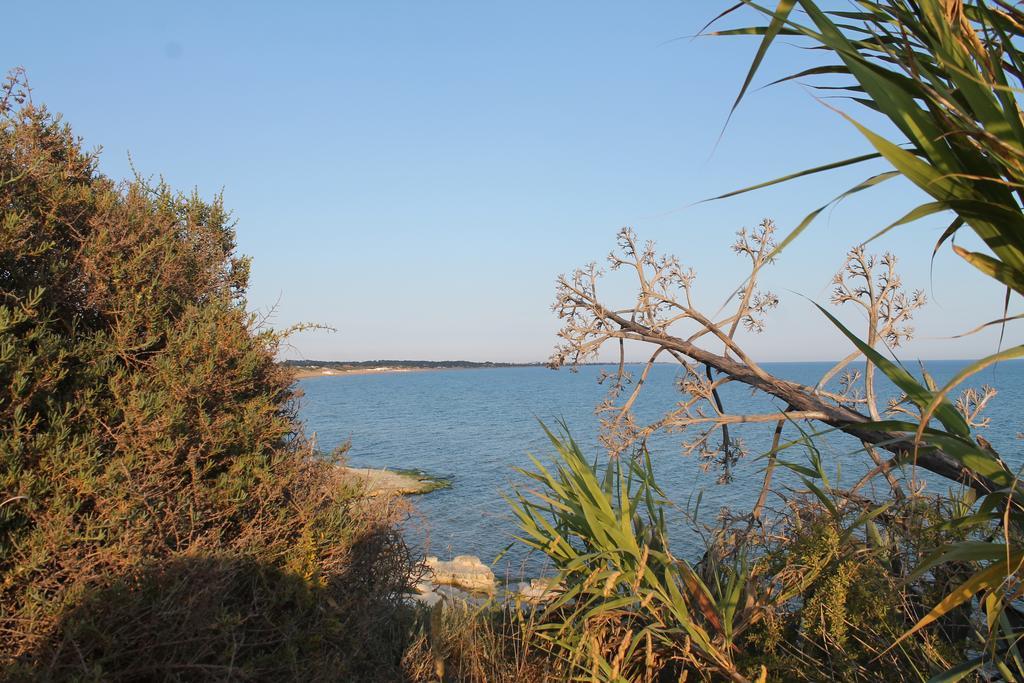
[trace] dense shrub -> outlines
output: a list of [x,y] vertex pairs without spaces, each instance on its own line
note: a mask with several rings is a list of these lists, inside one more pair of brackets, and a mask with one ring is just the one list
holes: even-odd
[[672,505],[657,485],[650,454],[591,461],[567,433],[549,434],[555,450],[553,462],[523,472],[531,480],[517,489],[512,505],[524,543],[552,562],[560,589],[515,637],[560,664],[563,676],[604,681],[853,681],[921,681],[940,675],[973,652],[981,624],[970,609],[954,611],[894,646],[898,638],[923,616],[937,600],[964,580],[966,567],[948,565],[924,575],[913,572],[929,550],[966,538],[963,531],[941,525],[970,499],[919,494],[879,505],[858,492],[825,483],[810,456],[806,464],[789,463],[803,472],[802,485],[772,488],[774,502],[760,519],[723,508],[715,526],[696,525],[701,541],[673,553],[665,513]]
[[314,457],[296,422],[291,375],[274,361],[280,336],[262,329],[244,307],[249,261],[235,255],[233,223],[219,196],[211,202],[139,180],[118,184],[97,171],[97,154],[86,152],[65,123],[29,99],[18,74],[0,92],[0,590],[0,662],[12,676],[59,678],[223,677],[226,668],[240,676],[272,678],[305,666],[303,678],[388,677],[402,656],[391,631],[410,570],[408,551],[394,530],[394,514],[378,505],[372,513],[357,491],[345,485],[333,464]]

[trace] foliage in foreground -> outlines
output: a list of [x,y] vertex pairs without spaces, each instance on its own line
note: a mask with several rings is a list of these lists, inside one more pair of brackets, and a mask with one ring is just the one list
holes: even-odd
[[[1024,294],[1024,122],[1019,97],[1024,83],[1024,12],[1019,3],[1002,0],[861,0],[841,9],[811,0],[780,0],[774,9],[744,0],[722,13],[724,17],[746,6],[765,24],[718,32],[733,35],[761,35],[760,46],[735,103],[739,104],[777,36],[790,36],[826,59],[821,64],[784,78],[830,79],[827,84],[813,86],[839,95],[868,115],[894,127],[896,135],[880,134],[865,120],[839,112],[863,137],[873,151],[777,179],[740,192],[874,159],[884,159],[892,169],[870,177],[808,215],[783,242],[782,246],[798,236],[831,203],[894,178],[906,178],[930,197],[876,232],[875,236],[930,216],[945,216],[950,223],[937,239],[932,254],[949,240],[955,253],[976,269],[1004,286],[1003,315],[972,330],[998,325],[1002,328],[999,347],[1021,315],[1010,315],[1011,298]],[[912,436],[916,452],[937,446],[951,451],[982,495],[976,506],[944,524],[971,529],[982,539],[939,549],[917,572],[933,572],[942,564],[968,560],[977,563],[971,576],[947,595],[913,628],[920,629],[955,610],[974,605],[984,614],[988,635],[984,648],[949,672],[950,680],[993,666],[1005,680],[1024,681],[1024,657],[1021,652],[1020,572],[1024,564],[1024,497],[1017,473],[993,465],[991,448],[985,443],[973,443],[963,426],[940,415],[948,406],[945,397],[966,378],[991,365],[1024,355],[1024,345],[1016,344],[971,363],[942,387],[908,385],[921,396],[921,419],[875,427]],[[976,252],[955,244],[955,238],[967,228],[986,245]],[[880,366],[897,384],[907,376],[892,363]]]
[[[750,358],[740,334],[761,332],[778,297],[758,289],[760,273],[773,263],[773,224],[766,220],[754,232],[741,231],[733,249],[752,266],[733,309],[708,315],[700,309],[693,272],[625,229],[609,259],[612,269],[636,278],[637,296],[626,304],[601,296],[605,274],[593,264],[559,279],[555,309],[564,322],[553,363],[577,365],[614,343],[621,354],[618,369],[605,377],[611,389],[601,408],[604,444],[613,460],[603,475],[593,472],[572,444],[558,443],[557,469],[529,474],[542,486],[535,499],[521,494],[515,505],[528,544],[554,560],[567,591],[537,629],[588,675],[605,681],[694,674],[739,681],[765,677],[784,680],[940,680],[1015,666],[1019,656],[1013,603],[1020,587],[1010,580],[1021,560],[1011,549],[1019,537],[1019,497],[1012,471],[979,432],[991,422],[981,414],[996,392],[994,388],[966,389],[954,404],[939,394],[926,370],[919,380],[879,351],[911,337],[913,312],[925,303],[922,295],[906,293],[892,254],[876,257],[855,246],[833,280],[833,305],[858,307],[866,314],[866,342],[821,308],[855,348],[812,385],[786,380]],[[749,455],[737,427],[775,423],[773,446],[766,453],[760,494],[750,510],[733,510],[697,550],[704,559],[693,567],[670,553],[659,514],[668,502],[659,497],[650,470],[617,461],[646,456],[647,441],[656,433],[682,434],[682,452],[695,455],[727,485],[738,462]],[[658,358],[664,354],[679,362],[679,400],[654,421],[641,422],[633,409]],[[860,480],[847,490],[831,483],[813,435],[837,430],[860,442],[852,454],[865,458]],[[950,479],[957,494],[926,497],[918,484],[919,467]],[[641,342],[651,353],[635,375],[624,361],[623,344]],[[759,394],[758,413],[723,390],[730,384],[745,385]],[[810,466],[782,460],[781,453],[801,442],[811,450]],[[772,482],[780,466],[801,477],[796,492]],[[936,423],[917,444],[911,436],[933,404]],[[780,439],[785,429],[799,431],[802,438],[785,444]],[[985,612],[972,609],[971,596],[982,591]],[[896,395],[876,381],[883,375],[892,382]],[[771,498],[784,501],[773,509],[765,503]],[[885,480],[881,493],[868,483]]]
[[512,507],[519,519],[523,542],[553,560],[563,590],[538,619],[533,636],[552,647],[579,677],[608,681],[713,680],[749,681],[758,680],[926,680],[952,666],[978,645],[979,625],[970,611],[960,610],[893,648],[892,643],[924,613],[931,602],[961,579],[965,568],[948,567],[925,577],[910,572],[933,545],[962,537],[957,532],[936,530],[935,522],[951,514],[960,501],[918,498],[878,506],[848,491],[830,487],[823,470],[808,469],[804,492],[789,491],[770,524],[756,524],[745,516],[728,519],[707,540],[701,560],[694,565],[671,553],[664,515],[669,504],[656,485],[650,458],[611,458],[602,466],[589,462],[571,437],[551,435],[557,456],[550,468],[535,459],[535,469],[526,473],[533,482],[517,491]]
[[231,219],[218,198],[211,202],[137,180],[119,186],[96,171],[97,155],[84,152],[66,125],[31,101],[17,73],[0,93],[0,575],[0,666],[3,678],[96,680],[272,678],[392,680],[398,675],[403,640],[395,635],[405,613],[398,609],[412,569],[407,549],[394,529],[395,510],[365,505],[360,494],[340,480],[333,464],[313,457],[295,422],[291,376],[274,359],[279,338],[244,310],[249,261],[235,256]]
[[506,602],[489,602],[479,607],[456,601],[451,603],[439,602],[429,610],[419,610],[410,642],[403,658],[403,669],[410,683],[435,683],[439,681],[457,681],[461,683],[518,683],[525,680],[534,683],[553,683],[570,679],[572,673],[546,643],[536,638],[538,612],[530,607]]

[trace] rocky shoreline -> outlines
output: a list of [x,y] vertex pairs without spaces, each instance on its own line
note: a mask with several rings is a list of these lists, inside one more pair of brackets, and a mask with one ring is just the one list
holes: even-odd
[[[471,555],[458,555],[447,561],[431,555],[424,559],[424,575],[411,597],[414,601],[431,607],[443,600],[477,604],[496,597],[502,600],[513,600],[535,605],[545,603],[556,597],[562,589],[550,580],[539,579],[507,584],[499,584],[491,567],[482,562],[479,557]],[[371,496],[420,495],[451,486],[451,481],[414,470],[396,470],[350,467],[344,466],[345,473],[361,481]]]
[[480,603],[495,598],[501,601],[508,601],[533,605],[540,605],[555,599],[562,591],[562,587],[553,580],[539,579],[502,585],[498,584],[492,569],[475,556],[461,555],[445,562],[434,556],[428,556],[424,563],[426,571],[424,577],[417,585],[411,600],[431,607],[444,600],[468,603]]
[[361,482],[366,488],[369,495],[420,495],[441,489],[451,487],[451,481],[445,478],[433,476],[417,470],[361,468],[344,466],[343,469],[347,475]]

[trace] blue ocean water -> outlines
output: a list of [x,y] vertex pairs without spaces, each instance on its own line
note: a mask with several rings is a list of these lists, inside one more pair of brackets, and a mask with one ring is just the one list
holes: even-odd
[[[351,441],[349,460],[355,466],[382,468],[413,468],[452,479],[452,487],[412,498],[418,512],[407,524],[408,539],[423,551],[439,555],[472,554],[492,562],[512,541],[516,525],[501,494],[523,479],[513,468],[530,466],[528,452],[549,462],[552,449],[539,422],[553,427],[562,419],[588,454],[600,455],[596,409],[608,392],[596,379],[608,367],[585,366],[576,373],[536,367],[454,370],[318,377],[301,380],[300,417],[323,451]],[[765,462],[757,457],[769,450],[774,424],[735,425],[731,432],[744,440],[750,454],[738,464],[732,484],[717,484],[718,471],[703,472],[696,457],[682,454],[682,434],[659,435],[649,442],[657,479],[669,498],[679,506],[671,520],[672,548],[683,557],[696,547],[693,525],[684,520],[684,508],[702,494],[698,520],[711,524],[723,506],[748,511],[758,494]],[[1021,417],[1024,412],[1024,362],[1007,362],[986,370],[968,382],[968,386],[992,385],[999,391],[984,414],[992,418],[992,426],[980,431],[1013,467],[1024,464]],[[866,470],[867,457],[856,440],[834,432],[816,440],[831,478],[850,485]],[[639,420],[654,421],[682,397],[675,385],[680,367],[661,363],[654,368],[635,409]],[[721,395],[728,412],[778,411],[782,406],[735,383],[725,386]],[[496,570],[513,578],[540,573],[542,561],[515,543]],[[768,363],[763,367],[781,377],[813,386],[830,363]],[[932,361],[925,366],[940,386],[965,365],[958,361]],[[925,476],[929,488],[944,491],[950,485],[942,479]],[[795,476],[781,470],[774,481],[779,485],[796,484]],[[806,463],[804,452],[794,448],[783,457]],[[788,426],[783,439],[796,438],[799,432]],[[883,394],[895,391],[880,384]]]

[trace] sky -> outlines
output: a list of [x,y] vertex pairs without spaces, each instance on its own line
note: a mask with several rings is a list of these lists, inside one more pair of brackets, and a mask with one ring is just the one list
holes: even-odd
[[[730,248],[735,231],[771,217],[784,234],[811,211],[884,165],[846,169],[721,201],[698,203],[709,197],[868,150],[856,132],[800,82],[758,87],[810,64],[821,56],[781,43],[768,56],[751,92],[722,131],[757,44],[751,38],[690,37],[731,2],[367,2],[14,3],[4,9],[9,26],[0,49],[0,68],[26,67],[35,100],[62,114],[89,148],[102,147],[101,171],[120,180],[137,172],[210,197],[221,191],[236,219],[238,249],[254,259],[247,305],[279,329],[307,321],[334,328],[291,336],[284,357],[321,360],[453,359],[529,362],[549,357],[560,325],[552,310],[556,276],[608,255],[620,227],[628,226],[696,270],[695,299],[709,314],[717,311],[746,274]],[[922,201],[922,195],[906,183],[893,182],[845,201],[825,214],[766,271],[762,284],[782,299],[763,334],[741,337],[750,356],[763,361],[834,359],[850,348],[811,302],[827,303],[831,281],[847,250]],[[897,253],[907,287],[925,289],[931,303],[916,316],[917,338],[899,351],[902,358],[972,358],[997,350],[997,329],[958,340],[949,338],[1002,314],[1002,291],[945,248],[931,265],[931,249],[948,220],[935,217],[892,232],[868,248]],[[627,276],[608,282],[609,304],[629,303],[633,289]],[[840,317],[857,330],[856,312],[839,309]],[[834,102],[888,132],[853,105]],[[722,26],[753,21],[748,13]]]

